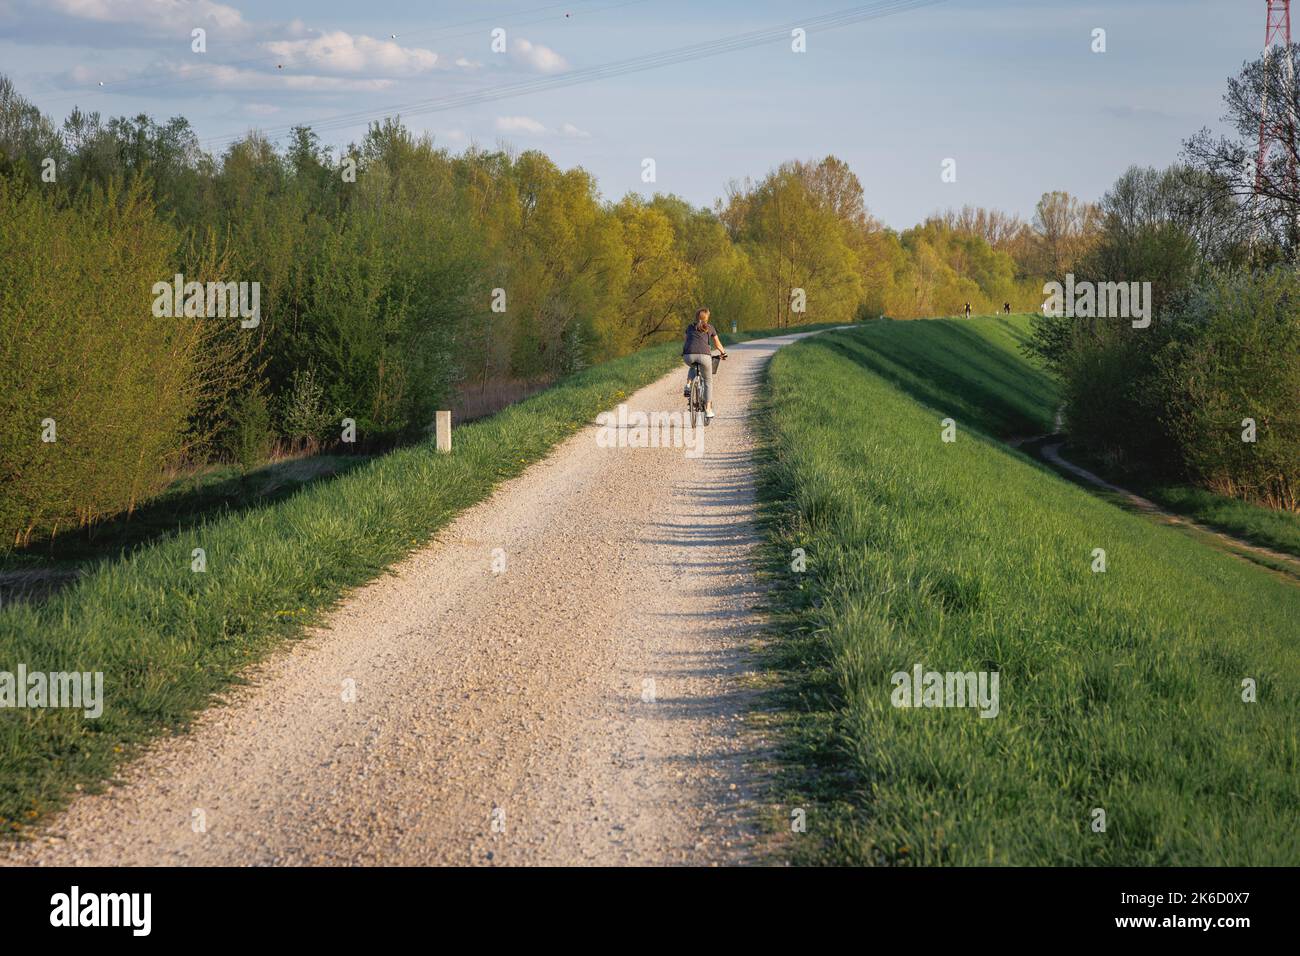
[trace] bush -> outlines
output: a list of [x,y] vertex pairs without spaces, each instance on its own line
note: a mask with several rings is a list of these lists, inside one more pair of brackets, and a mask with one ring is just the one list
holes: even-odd
[[327,409],[324,398],[325,388],[318,380],[314,367],[310,366],[305,369],[295,370],[292,374],[290,387],[285,395],[281,408],[282,433],[297,446],[314,449],[339,416],[335,416]]
[[[1165,410],[1165,423],[1179,443],[1183,461],[1191,477],[1212,490],[1294,511],[1300,509],[1300,278],[1293,269],[1280,268],[1258,274],[1214,278],[1190,298],[1172,325],[1173,340],[1156,356],[1157,384]],[[1256,423],[1256,441],[1242,440],[1246,418]]]
[[243,472],[247,472],[261,464],[269,457],[273,442],[270,411],[265,397],[259,389],[244,395],[236,405],[231,424],[229,445],[232,456]]
[[1153,346],[1162,334],[1160,329],[1133,330],[1126,320],[1084,320],[1066,319],[1057,321],[1077,323],[1070,346],[1055,367],[1062,379],[1066,429],[1072,441],[1085,447],[1115,469],[1171,477],[1179,474],[1179,458],[1175,443],[1165,427],[1161,398],[1154,386]]
[[[0,546],[25,543],[37,532],[52,533],[131,508],[158,489],[165,468],[184,454],[189,417],[198,405],[203,379],[197,354],[203,344],[202,319],[159,319],[151,314],[153,283],[170,278],[174,236],[157,218],[143,188],[95,190],[72,204],[62,206],[39,189],[0,179],[0,351],[0,488]],[[43,421],[53,419],[53,441],[42,441]]]

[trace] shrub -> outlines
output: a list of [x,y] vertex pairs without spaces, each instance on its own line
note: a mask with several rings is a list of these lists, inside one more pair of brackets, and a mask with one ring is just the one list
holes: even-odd
[[247,472],[264,462],[270,454],[273,442],[270,411],[265,397],[259,389],[243,395],[235,407],[230,432],[230,449],[232,456],[243,472]]
[[[151,314],[152,284],[170,277],[171,231],[157,219],[143,188],[91,192],[71,205],[61,206],[38,190],[0,179],[0,310],[0,464],[0,541],[22,545],[37,531],[53,532],[126,509],[158,489],[163,469],[183,454],[189,414],[195,409],[200,378],[195,355],[203,336],[196,319],[158,319]],[[42,421],[53,419],[55,442],[42,441]]]
[[1066,426],[1072,441],[1087,448],[1114,468],[1126,471],[1160,472],[1177,459],[1150,385],[1152,362],[1149,352],[1122,330],[1107,327],[1078,342],[1061,365]]
[[[1279,268],[1258,274],[1215,277],[1185,304],[1171,329],[1174,339],[1156,356],[1157,384],[1165,410],[1165,422],[1179,443],[1182,458],[1191,476],[1212,490],[1291,510],[1300,509],[1300,278],[1293,269]],[[1243,441],[1244,420],[1256,422],[1256,441]]]
[[326,432],[337,418],[328,410],[324,399],[325,389],[319,381],[314,366],[292,372],[290,386],[281,404],[281,421],[283,434],[297,446],[312,449],[324,438]]

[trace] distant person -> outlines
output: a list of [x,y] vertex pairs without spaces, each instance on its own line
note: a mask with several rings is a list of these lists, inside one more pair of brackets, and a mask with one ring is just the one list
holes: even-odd
[[1011,315],[1011,307],[1009,302],[1005,302],[1003,308],[1004,314]]
[[971,303],[967,302],[964,307],[965,318],[970,320],[972,310]]
[[694,322],[687,327],[682,355],[684,361],[688,366],[688,376],[683,396],[690,397],[690,383],[697,374],[703,377],[703,395],[706,407],[705,412],[706,418],[711,419],[715,414],[712,408],[711,395],[713,368],[713,360],[710,345],[716,348],[723,359],[727,354],[715,330],[709,322],[710,312],[709,308],[699,308],[696,313]]

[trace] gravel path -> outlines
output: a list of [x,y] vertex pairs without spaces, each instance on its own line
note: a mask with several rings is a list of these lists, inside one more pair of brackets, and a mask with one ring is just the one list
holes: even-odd
[[[718,418],[704,433],[704,455],[690,458],[682,448],[600,447],[597,426],[587,428],[450,525],[433,544],[350,596],[321,629],[258,667],[251,683],[202,715],[190,733],[163,740],[124,770],[119,786],[78,800],[33,842],[0,849],[0,862],[23,864],[643,864],[739,862],[753,858],[758,794],[767,744],[742,721],[755,699],[745,675],[760,593],[749,565],[757,540],[749,411],[763,364],[790,336],[735,345],[718,378]],[[683,369],[634,394],[628,408],[682,411]]]

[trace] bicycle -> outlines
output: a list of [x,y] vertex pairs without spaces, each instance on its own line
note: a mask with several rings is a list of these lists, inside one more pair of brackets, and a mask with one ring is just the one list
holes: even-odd
[[[690,377],[689,390],[687,401],[687,411],[692,426],[697,427],[702,419],[705,426],[712,420],[705,414],[706,408],[701,381],[701,377],[692,366]],[[712,372],[716,376],[722,359],[726,358],[725,354],[712,354]]]

